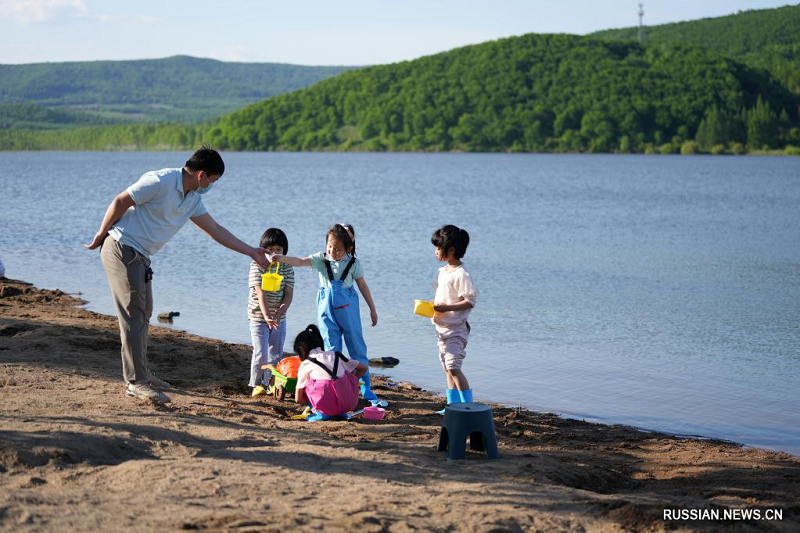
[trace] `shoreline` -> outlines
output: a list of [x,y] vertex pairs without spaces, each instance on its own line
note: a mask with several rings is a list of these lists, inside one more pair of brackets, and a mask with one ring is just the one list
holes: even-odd
[[[489,461],[484,454],[468,452],[466,461],[445,461],[444,452],[435,451],[442,417],[433,413],[444,400],[414,385],[376,376],[376,388],[390,403],[385,420],[307,423],[289,419],[300,410],[293,402],[264,397],[250,398],[246,385],[251,348],[152,325],[149,359],[154,372],[174,385],[171,404],[159,406],[125,397],[121,375],[117,318],[82,309],[84,301],[57,290],[42,290],[22,282],[0,278],[0,487],[0,530],[31,531],[141,529],[197,529],[250,531],[329,528],[387,531],[425,530],[482,531],[527,530],[658,531],[679,528],[708,531],[793,530],[800,526],[800,460],[786,453],[768,451],[714,439],[684,438],[617,425],[606,425],[492,404],[501,459]],[[782,509],[781,521],[664,520],[664,509],[754,509]]]
[[[776,445],[772,447],[756,443],[751,443],[723,436],[715,436],[698,431],[698,433],[684,432],[663,427],[654,427],[639,425],[635,423],[597,415],[591,413],[563,411],[551,407],[518,402],[516,406],[513,402],[508,402],[484,397],[480,394],[476,401],[513,409],[521,408],[528,411],[553,415],[563,418],[597,424],[628,427],[639,432],[664,434],[681,439],[692,439],[722,442],[746,448],[759,449],[779,453],[785,453],[800,459],[800,448],[791,450],[783,449]],[[370,364],[372,371],[391,381],[403,381],[409,383],[423,391],[440,398],[443,407],[445,402],[444,389],[436,384],[429,383],[420,385],[414,376],[402,378],[385,375],[382,371],[386,370],[391,371],[393,367],[384,365]],[[250,350],[250,345],[231,339],[212,337],[206,337],[200,333],[183,326],[152,319],[152,326],[162,327],[174,331],[198,336],[220,343],[245,346]],[[91,310],[91,301],[86,301],[83,305],[84,309],[95,313],[106,314],[99,310]],[[82,291],[65,294],[81,299]]]

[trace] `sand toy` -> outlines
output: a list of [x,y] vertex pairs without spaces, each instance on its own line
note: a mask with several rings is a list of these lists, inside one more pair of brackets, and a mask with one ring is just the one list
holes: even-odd
[[414,300],[414,312],[418,315],[429,318],[433,317],[434,313],[434,305],[432,301]]
[[385,411],[383,408],[375,406],[368,406],[363,409],[363,416],[365,419],[378,420],[383,419],[385,415]]
[[287,393],[294,393],[296,387],[298,372],[300,364],[300,358],[296,356],[282,358],[276,365],[263,365],[262,369],[271,371],[272,377],[272,384],[268,390],[268,394],[272,394],[278,399],[283,401]]
[[269,292],[275,292],[280,290],[281,284],[284,278],[279,273],[280,263],[275,263],[275,273],[271,272],[271,264],[266,273],[262,274],[262,282],[261,284],[262,290]]
[[322,420],[344,421],[348,421],[360,416],[366,417],[366,407],[362,409],[346,413],[336,416],[329,416],[314,412],[310,406],[306,406],[303,412],[290,418],[293,420],[304,420],[310,422]]

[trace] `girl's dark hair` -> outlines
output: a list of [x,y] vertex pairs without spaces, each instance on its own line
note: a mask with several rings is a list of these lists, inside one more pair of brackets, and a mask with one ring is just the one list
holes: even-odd
[[317,326],[313,324],[310,324],[295,337],[293,348],[295,353],[297,353],[301,360],[305,360],[307,358],[310,351],[316,348],[324,349],[324,341]]
[[356,255],[355,242],[355,232],[353,226],[349,224],[334,224],[328,231],[326,235],[326,245],[328,238],[332,237],[343,244],[346,250],[354,256]]
[[288,253],[288,240],[284,232],[278,228],[269,228],[263,234],[260,241],[260,248],[266,248],[272,246],[282,246],[284,255]]
[[192,171],[197,171],[202,170],[210,176],[220,176],[224,173],[225,167],[224,163],[219,153],[208,145],[202,145],[191,157],[185,164],[186,168]]
[[450,247],[453,247],[455,256],[459,259],[463,257],[469,244],[469,236],[468,232],[453,225],[444,225],[433,233],[430,241],[433,245],[447,253]]

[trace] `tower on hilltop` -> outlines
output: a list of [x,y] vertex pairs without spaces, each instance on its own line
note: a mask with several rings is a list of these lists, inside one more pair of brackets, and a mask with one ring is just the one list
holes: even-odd
[[639,17],[638,38],[639,45],[643,44],[644,40],[644,36],[643,17],[644,13],[643,8],[643,3],[638,3],[639,9],[638,13]]

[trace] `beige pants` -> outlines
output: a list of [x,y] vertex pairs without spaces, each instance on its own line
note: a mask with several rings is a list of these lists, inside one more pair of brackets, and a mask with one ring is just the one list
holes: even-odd
[[107,275],[119,322],[120,331],[123,374],[125,381],[131,383],[138,381],[144,382],[148,380],[147,347],[149,322],[153,308],[152,283],[146,278],[150,263],[149,259],[129,246],[120,244],[110,236],[104,240],[101,251],[101,260]]

